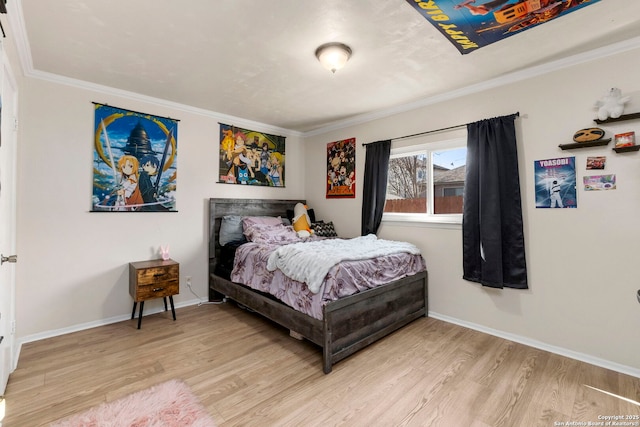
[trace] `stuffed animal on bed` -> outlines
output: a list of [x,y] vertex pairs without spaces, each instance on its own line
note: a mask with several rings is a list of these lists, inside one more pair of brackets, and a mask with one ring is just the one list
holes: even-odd
[[309,216],[307,212],[308,206],[301,203],[297,203],[294,208],[294,215],[292,223],[294,229],[301,238],[305,237],[309,237],[313,232],[311,229],[311,221]]

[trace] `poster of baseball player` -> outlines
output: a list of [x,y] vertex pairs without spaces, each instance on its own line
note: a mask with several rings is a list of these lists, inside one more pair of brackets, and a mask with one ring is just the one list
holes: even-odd
[[577,208],[576,186],[575,157],[560,158],[541,160],[534,161],[536,208]]

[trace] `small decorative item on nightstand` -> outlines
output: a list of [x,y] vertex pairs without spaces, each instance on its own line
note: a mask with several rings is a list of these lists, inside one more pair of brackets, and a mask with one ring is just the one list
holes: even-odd
[[173,296],[179,293],[179,264],[171,259],[165,260],[157,260],[133,262],[129,264],[129,291],[134,300],[133,309],[131,319],[135,317],[136,305],[140,302],[138,322],[138,329],[140,329],[143,312],[144,302],[147,300],[163,297],[164,301],[165,311],[167,311],[167,297],[169,297],[174,322],[176,319]]
[[169,246],[168,244],[165,248],[165,246],[160,246],[161,258],[166,261],[170,259]]

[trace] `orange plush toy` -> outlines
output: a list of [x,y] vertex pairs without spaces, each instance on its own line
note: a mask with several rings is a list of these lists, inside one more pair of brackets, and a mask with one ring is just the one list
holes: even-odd
[[297,203],[294,208],[294,215],[292,223],[294,229],[297,233],[299,237],[309,237],[313,232],[311,229],[311,221],[307,212],[308,206],[301,203]]

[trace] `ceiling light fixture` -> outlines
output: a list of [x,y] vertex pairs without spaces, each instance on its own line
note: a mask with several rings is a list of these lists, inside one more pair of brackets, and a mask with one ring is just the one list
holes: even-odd
[[333,73],[344,67],[353,52],[350,47],[342,43],[334,42],[330,42],[322,45],[318,47],[315,53],[316,56],[322,65]]

